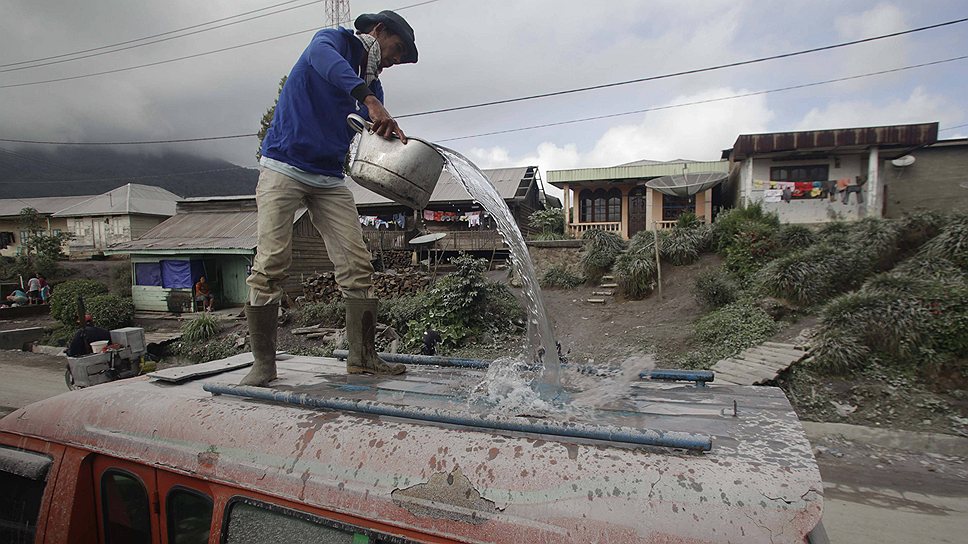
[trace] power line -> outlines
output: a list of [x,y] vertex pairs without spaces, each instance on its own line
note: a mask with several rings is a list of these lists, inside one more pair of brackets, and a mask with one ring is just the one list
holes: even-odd
[[854,45],[938,28],[965,22],[968,18],[962,18],[945,22],[853,41],[843,42],[836,44],[765,57],[702,68],[597,85],[520,97],[481,103],[426,111],[395,116],[402,118],[456,111],[510,103],[607,88],[701,73],[792,57]]
[[[268,42],[310,32],[317,32],[321,27],[311,28],[264,39],[237,45],[155,62],[104,71],[46,80],[14,84],[0,85],[0,89],[23,87],[57,82],[74,80],[122,72],[200,57]],[[394,11],[398,11],[436,2],[441,0],[425,0],[425,1],[397,8]],[[350,21],[341,21],[336,24],[344,24]]]
[[[736,99],[818,86],[899,72],[968,59],[968,55],[956,57],[884,70],[827,80],[716,98],[628,111],[617,113],[530,126],[438,140],[444,142],[523,131],[577,123],[662,110]],[[258,133],[241,134],[207,137],[160,140],[102,142],[65,142],[0,138],[0,142],[7,142],[27,144],[78,146],[123,145],[139,145],[193,142],[221,140],[255,137]],[[967,125],[958,125],[943,130],[958,128]]]
[[173,34],[187,30],[189,30],[243,16],[297,2],[302,0],[288,0],[284,2],[230,16],[217,19],[157,34],[88,49],[82,50],[51,56],[5,64],[0,64],[0,68],[50,60],[80,54],[106,49]]
[[165,37],[154,40],[118,48],[107,51],[98,52],[67,59],[55,60],[48,62],[26,66],[2,69],[0,73],[23,70],[63,63],[110,54],[118,52],[177,39],[218,29],[277,14],[297,9],[322,2],[322,0],[313,0],[304,4],[289,7],[275,11],[258,15],[235,21],[178,35]]
[[[194,171],[170,173],[165,174],[134,176],[122,176],[106,178],[55,180],[31,180],[28,182],[32,184],[51,183],[85,183],[106,181],[131,180],[137,180],[180,176],[242,170],[251,170],[251,168],[240,166],[234,166],[236,167]],[[25,183],[25,181],[0,181],[0,184]]]
[[[437,140],[437,142],[447,142],[523,131],[577,123],[650,112],[723,101],[732,100],[754,96],[800,89],[847,81],[930,66],[967,59],[967,55],[947,59],[892,69],[821,81],[773,89],[752,92],[722,97],[668,105],[584,118],[516,128]],[[958,127],[950,127],[948,130]]]
[[956,125],[942,129],[939,130],[939,132],[942,132],[957,129],[957,128],[968,127],[968,124],[959,124],[961,125]]

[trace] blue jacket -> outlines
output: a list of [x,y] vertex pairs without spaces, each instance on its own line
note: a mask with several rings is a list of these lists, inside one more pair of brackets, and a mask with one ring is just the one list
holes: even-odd
[[[262,155],[288,164],[308,172],[342,178],[344,159],[354,132],[347,126],[346,115],[355,112],[368,119],[367,109],[349,94],[353,89],[364,83],[358,74],[364,51],[363,45],[350,30],[341,27],[337,29],[325,29],[316,33],[293,67],[280,94],[271,124],[261,147]],[[379,80],[375,80],[369,87],[379,100],[383,101],[383,90]]]

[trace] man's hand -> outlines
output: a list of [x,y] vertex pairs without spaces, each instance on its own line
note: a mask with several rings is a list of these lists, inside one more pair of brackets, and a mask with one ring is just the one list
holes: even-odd
[[407,142],[407,137],[396,122],[390,115],[383,105],[374,95],[370,95],[365,99],[364,104],[367,107],[370,119],[373,124],[372,131],[386,139],[390,139],[395,133],[405,145]]

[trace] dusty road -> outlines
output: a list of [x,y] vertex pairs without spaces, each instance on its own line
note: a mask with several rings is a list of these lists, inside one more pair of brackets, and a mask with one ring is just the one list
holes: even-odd
[[66,359],[62,357],[15,351],[0,351],[0,417],[27,404],[69,391],[64,380]]
[[[825,485],[824,523],[832,543],[949,543],[964,542],[968,529],[968,461],[968,446],[959,454],[947,450],[945,454],[907,451],[850,441],[834,434],[811,436]],[[64,379],[64,359],[60,357],[28,353],[5,351],[0,354],[0,416],[29,403],[68,391]]]

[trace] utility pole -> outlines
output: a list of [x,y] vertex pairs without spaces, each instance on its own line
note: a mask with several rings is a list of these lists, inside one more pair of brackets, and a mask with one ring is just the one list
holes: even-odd
[[326,16],[331,27],[348,24],[352,21],[350,11],[350,4],[349,0],[325,0],[324,7]]

